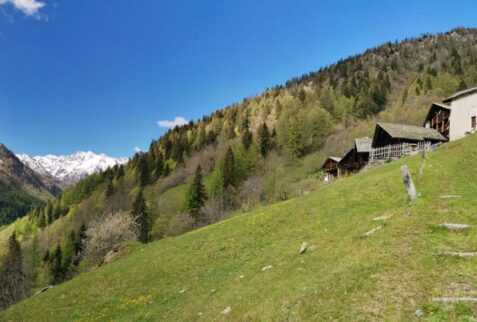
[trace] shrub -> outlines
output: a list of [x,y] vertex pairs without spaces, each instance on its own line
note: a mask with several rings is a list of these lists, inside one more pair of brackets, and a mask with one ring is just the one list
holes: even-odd
[[105,255],[112,250],[117,249],[119,245],[123,242],[137,239],[138,233],[138,226],[135,222],[134,218],[126,212],[119,212],[101,216],[99,218],[91,222],[87,229],[86,234],[87,238],[86,245],[86,256],[94,262],[102,265]]

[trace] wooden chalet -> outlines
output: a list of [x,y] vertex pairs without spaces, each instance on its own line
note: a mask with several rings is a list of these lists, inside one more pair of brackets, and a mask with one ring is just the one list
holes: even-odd
[[431,142],[431,144],[442,142],[446,142],[447,138],[445,137],[435,129],[410,125],[379,122],[376,125],[375,131],[372,143],[372,147],[375,148],[404,143],[416,144],[419,142]]
[[439,103],[433,103],[431,106],[427,115],[423,126],[426,128],[435,129],[447,139],[449,139],[450,121],[451,107],[447,105]]
[[368,163],[369,159],[369,154],[371,150],[372,146],[372,140],[368,137],[364,137],[360,138],[356,138],[355,141],[354,147],[347,152],[345,156],[341,159],[340,164],[342,170],[349,173],[352,172],[356,172],[360,170]]
[[324,180],[325,182],[329,182],[335,179],[335,178],[339,178],[341,175],[342,170],[340,164],[341,158],[337,157],[333,157],[331,156],[326,159],[321,168],[323,170],[324,174]]

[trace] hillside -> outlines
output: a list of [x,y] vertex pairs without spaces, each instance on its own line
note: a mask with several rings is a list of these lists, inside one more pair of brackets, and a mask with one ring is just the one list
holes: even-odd
[[19,217],[24,215],[34,206],[41,206],[47,199],[52,199],[59,193],[60,189],[56,186],[55,182],[51,177],[38,175],[27,166],[22,163],[11,151],[2,144],[0,144],[0,225],[9,224]]
[[[457,28],[446,33],[430,35],[382,45],[317,71],[293,79],[283,85],[279,85],[181,127],[176,127],[152,142],[147,152],[137,154],[125,165],[118,165],[87,177],[65,190],[54,200],[41,207],[36,207],[26,216],[0,231],[0,255],[5,253],[5,244],[13,231],[21,241],[29,287],[28,294],[53,282],[51,267],[42,261],[45,256],[59,250],[65,252],[78,241],[71,239],[99,216],[123,210],[130,212],[136,198],[143,192],[150,228],[147,238],[153,241],[179,235],[217,222],[239,213],[244,213],[320,190],[329,191],[322,182],[320,166],[327,155],[340,156],[351,147],[354,138],[371,135],[376,121],[405,123],[421,125],[431,102],[438,101],[460,89],[477,85],[477,29]],[[203,173],[204,189],[208,197],[193,218],[187,203],[194,174],[200,164]],[[63,258],[65,279],[86,273],[93,265],[85,259],[77,266],[70,265],[72,258]]]
[[[476,162],[477,140],[476,135],[444,145],[436,151],[426,155],[426,165],[421,177],[417,174],[422,162],[420,156],[402,159],[342,180],[309,195],[262,208],[178,237],[165,239],[143,246],[136,246],[135,252],[101,268],[92,271],[12,307],[1,315],[1,319],[14,321],[27,320],[45,321],[58,320],[172,321],[211,320],[327,320],[351,321],[416,320],[415,310],[424,312],[421,320],[438,321],[455,320],[468,321],[477,314],[476,305],[467,303],[443,304],[432,300],[441,297],[475,297],[477,293],[477,263],[474,258],[463,259],[445,253],[474,251],[477,240],[475,215],[477,184]],[[420,197],[412,203],[407,200],[399,169],[404,163],[410,167]],[[445,222],[470,224],[467,231],[449,231],[438,226]],[[361,235],[380,224],[384,227],[365,239]],[[308,242],[308,250],[300,256],[299,251],[302,242]],[[232,308],[228,315],[220,314],[227,307]],[[383,216],[389,217],[378,221],[372,219]]]

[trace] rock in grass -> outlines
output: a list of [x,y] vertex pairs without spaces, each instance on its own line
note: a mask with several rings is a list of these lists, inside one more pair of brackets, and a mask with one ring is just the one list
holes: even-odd
[[263,266],[262,271],[266,271],[271,269],[273,266],[272,265],[268,265],[264,267]]
[[179,292],[179,294],[182,294],[188,291],[190,289],[184,288],[186,289],[181,289]]
[[477,252],[448,252],[450,253],[446,253],[449,255],[463,258],[467,258],[477,256]]
[[226,307],[221,313],[222,315],[226,315],[230,313],[231,313],[232,310],[230,306]]
[[400,169],[403,182],[408,193],[409,199],[412,200],[416,199],[418,196],[415,186],[411,177],[411,175],[407,165],[403,165]]
[[375,221],[385,221],[389,219],[394,215],[391,214],[389,215],[385,215],[373,218],[372,220]]
[[382,224],[381,226],[379,226],[375,228],[374,228],[367,232],[363,234],[362,233],[362,237],[368,237],[373,234],[377,231],[383,228]]
[[48,286],[44,287],[36,292],[35,292],[33,296],[35,296],[44,292],[54,287],[51,285]]
[[307,244],[308,243],[304,242],[301,244],[300,251],[299,253],[302,254],[306,252],[307,248]]
[[451,303],[464,302],[468,302],[477,303],[477,298],[473,297],[436,297],[431,300],[434,302]]
[[444,223],[439,225],[441,226],[439,227],[447,228],[445,229],[452,230],[462,230],[470,228],[470,225],[466,224],[456,223]]
[[463,196],[459,195],[444,195],[439,197],[441,198],[439,199],[449,199],[456,198],[460,198]]
[[420,309],[416,310],[415,313],[416,317],[418,317],[418,318],[423,316],[424,314],[422,310]]

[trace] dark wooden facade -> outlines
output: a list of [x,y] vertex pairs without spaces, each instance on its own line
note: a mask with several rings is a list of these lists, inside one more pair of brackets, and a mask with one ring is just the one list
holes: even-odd
[[349,173],[357,172],[361,170],[368,163],[369,159],[369,153],[371,149],[372,140],[366,137],[362,138],[355,139],[355,143],[353,148],[349,150],[347,154],[344,156],[340,162],[343,171]]
[[336,157],[328,157],[323,164],[321,168],[323,170],[325,177],[325,181],[330,181],[341,176],[342,170],[340,163],[341,159],[342,158]]
[[430,108],[424,123],[424,127],[429,128],[435,129],[445,137],[449,140],[450,119],[450,115],[451,111],[449,106],[437,103],[433,103]]
[[372,146],[374,148],[397,144],[406,143],[414,144],[420,142],[429,142],[433,143],[442,142],[446,142],[447,138],[440,133],[435,129],[410,125],[387,123],[377,123],[373,139]]

